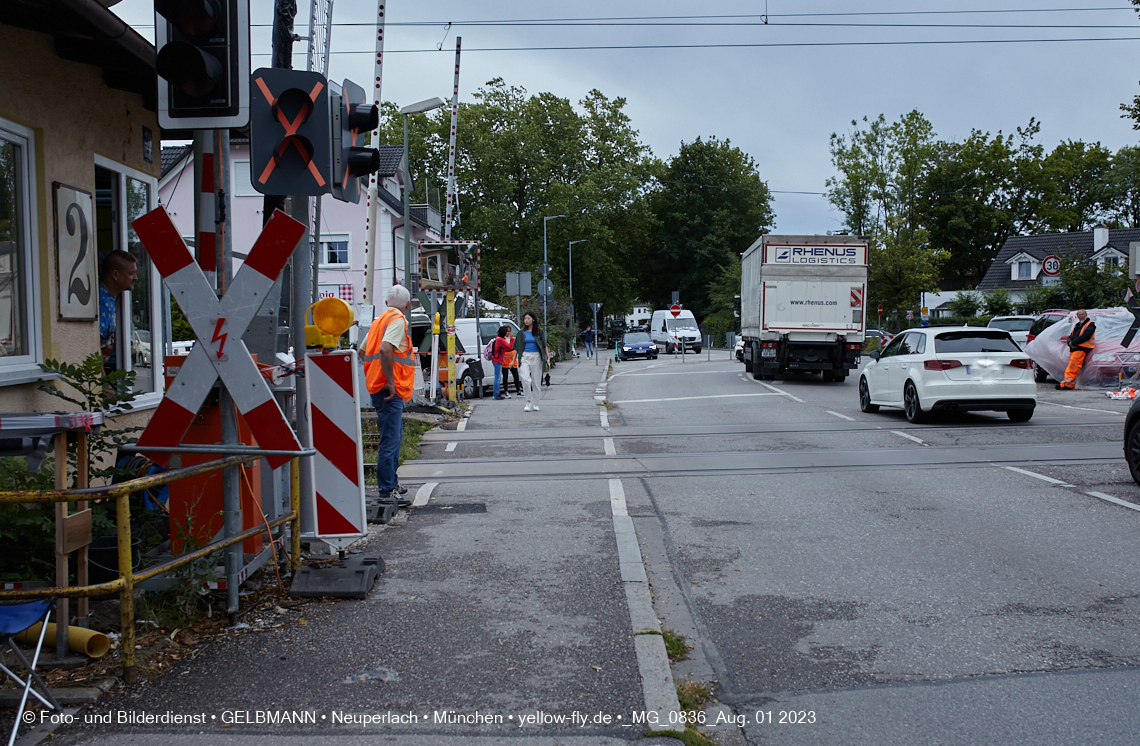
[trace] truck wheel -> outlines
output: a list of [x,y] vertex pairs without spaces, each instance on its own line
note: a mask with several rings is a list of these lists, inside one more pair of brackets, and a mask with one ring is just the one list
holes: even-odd
[[741,359],[744,364],[745,370],[748,374],[753,372],[753,362],[751,350],[751,346],[747,346],[742,350]]
[[764,380],[763,368],[762,368],[760,356],[760,347],[756,345],[751,346],[752,360],[752,365],[751,370],[754,380]]
[[925,418],[917,392],[913,382],[907,381],[904,390],[904,412],[908,421],[914,424],[921,423]]

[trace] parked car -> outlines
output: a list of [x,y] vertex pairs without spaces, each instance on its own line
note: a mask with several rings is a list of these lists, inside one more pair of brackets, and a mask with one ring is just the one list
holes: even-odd
[[[1121,343],[1136,320],[1129,311],[1123,308],[1106,309],[1087,309],[1087,317],[1096,324],[1096,341],[1092,352],[1085,360],[1076,384],[1103,387],[1116,386],[1120,379],[1132,379],[1140,366],[1140,342],[1133,340],[1127,348]],[[1075,313],[1065,312],[1065,317],[1045,328],[1028,346],[1027,352],[1034,358],[1036,367],[1050,370],[1059,381],[1070,359],[1067,339],[1077,321]]]
[[1011,336],[1021,349],[1025,349],[1029,332],[1037,318],[1029,315],[1012,315],[1010,316],[994,316],[989,322],[988,327],[1003,329],[1009,332]]
[[1015,422],[1029,421],[1036,405],[1036,387],[1032,373],[1032,363],[1005,330],[974,327],[929,327],[907,330],[892,340],[884,350],[870,353],[871,360],[860,373],[859,388],[860,410],[869,413],[877,412],[880,406],[902,407],[908,420],[917,423],[936,411],[956,412],[982,410],[1004,411]]
[[[1037,335],[1054,324],[1068,316],[1070,312],[1064,309],[1047,309],[1035,317],[1026,337],[1026,344],[1034,340]],[[1036,382],[1043,383],[1048,380],[1048,373],[1035,363],[1034,368]]]
[[648,359],[658,359],[658,347],[651,339],[649,334],[644,332],[627,332],[622,338],[615,351],[615,358],[619,361],[626,361],[638,357],[644,357]]
[[132,359],[135,367],[149,367],[151,364],[151,339],[150,330],[134,329],[132,333]]
[[744,362],[744,343],[743,338],[739,338],[736,343],[735,348],[735,356],[738,362]]
[[1126,416],[1124,431],[1124,452],[1133,480],[1140,486],[1140,398],[1136,398],[1133,402]]

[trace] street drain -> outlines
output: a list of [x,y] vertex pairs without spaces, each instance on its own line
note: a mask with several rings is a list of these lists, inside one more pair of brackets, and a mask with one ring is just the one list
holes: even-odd
[[485,503],[460,503],[462,504],[443,505],[431,504],[415,508],[413,513],[433,513],[445,515],[452,514],[483,514],[487,512]]

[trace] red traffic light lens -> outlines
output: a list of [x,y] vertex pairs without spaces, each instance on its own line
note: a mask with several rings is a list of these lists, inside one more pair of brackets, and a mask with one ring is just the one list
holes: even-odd
[[209,53],[187,42],[172,42],[163,46],[157,55],[155,67],[157,74],[175,85],[188,95],[200,98],[205,97],[212,93],[225,73],[223,67],[218,59]]
[[200,40],[208,36],[216,27],[223,14],[222,0],[154,0],[155,11],[172,23],[180,31],[195,40]]

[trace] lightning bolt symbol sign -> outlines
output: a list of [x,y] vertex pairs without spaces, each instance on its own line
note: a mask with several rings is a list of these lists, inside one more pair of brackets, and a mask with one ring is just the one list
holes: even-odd
[[217,357],[219,360],[222,356],[225,343],[228,334],[221,334],[221,329],[226,319],[224,318],[218,318],[211,342],[220,342],[217,353]]

